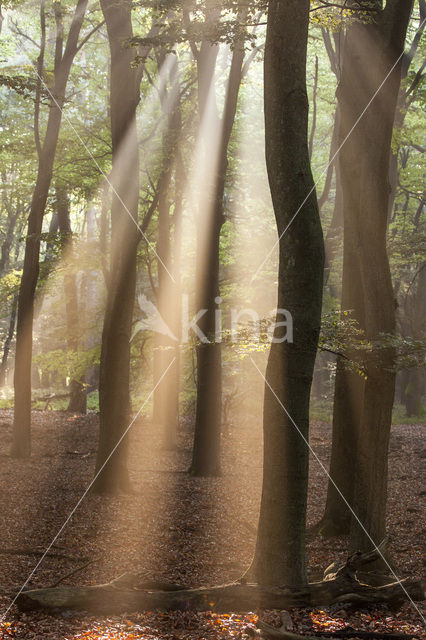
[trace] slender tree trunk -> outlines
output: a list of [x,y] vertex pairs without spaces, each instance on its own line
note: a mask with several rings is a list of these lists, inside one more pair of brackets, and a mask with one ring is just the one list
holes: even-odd
[[165,98],[163,106],[169,109],[167,116],[168,127],[163,136],[163,175],[161,192],[158,201],[158,239],[157,243],[158,271],[157,303],[159,312],[176,339],[157,333],[154,354],[154,375],[153,420],[162,425],[164,449],[175,449],[179,415],[179,361],[177,357],[178,323],[180,288],[176,279],[179,267],[173,263],[173,253],[180,248],[173,246],[176,241],[180,242],[179,234],[174,234],[172,244],[172,224],[179,224],[179,206],[175,201],[173,217],[171,211],[171,195],[172,177],[181,135],[181,108],[179,94],[180,89],[177,60],[175,60],[170,73],[170,83],[169,94]]
[[[168,336],[158,333],[156,337],[156,345],[154,351],[154,379],[155,389],[153,399],[153,413],[154,421],[160,424],[163,430],[163,446],[168,449],[173,449],[176,444],[176,440],[178,413],[178,399],[175,393],[174,379],[176,376],[175,341]],[[170,276],[172,270],[171,261],[171,219],[169,193],[171,174],[171,169],[165,187],[159,198],[158,209],[158,231],[157,254],[162,259],[158,263],[158,283],[157,302],[159,313],[173,333],[176,290]],[[163,374],[167,369],[167,375]]]
[[96,467],[97,477],[92,490],[99,493],[110,493],[130,489],[127,465],[127,438],[123,435],[130,422],[130,340],[136,282],[136,263],[137,247],[141,236],[138,227],[139,167],[139,155],[135,112],[139,98],[137,71],[131,67],[133,52],[122,44],[133,36],[131,17],[131,2],[127,0],[101,0],[101,7],[106,21],[111,55],[110,106],[113,159],[114,189],[111,212],[111,250],[110,273],[102,339],[99,394],[100,408],[100,433]]
[[[316,528],[322,536],[335,536],[348,534],[350,529],[351,513],[346,503],[352,505],[353,493],[353,481],[356,465],[356,446],[363,404],[364,386],[364,378],[358,373],[348,366],[344,359],[338,357],[335,384],[333,409],[332,448],[329,473],[332,480],[328,484],[326,505],[324,515]],[[351,231],[351,222],[346,214],[344,224],[345,234],[341,307],[344,320],[348,311],[361,329],[364,327],[363,301],[356,245],[351,241],[354,237]],[[342,175],[342,188],[349,199],[353,175],[349,172]],[[344,354],[355,362],[361,358],[360,354],[352,350]],[[348,214],[348,207],[344,210]]]
[[[325,256],[324,279],[324,287],[328,284],[333,296],[337,298],[338,292],[335,288],[329,281],[332,266],[338,252],[339,247],[341,243],[343,231],[343,207],[340,168],[336,158],[331,162],[334,167],[335,179],[335,197],[332,218],[325,237]],[[337,108],[335,114],[335,119],[333,135],[330,150],[330,159],[334,157],[338,148],[337,143],[338,139],[339,119],[340,121],[339,109]],[[317,201],[321,210],[327,196],[327,184],[323,193]]]
[[0,365],[0,387],[4,386],[6,382],[7,365],[9,356],[10,348],[12,342],[15,329],[16,318],[18,298],[18,294],[15,294],[12,303],[9,325],[7,334],[3,348],[3,354],[2,359]]
[[[309,159],[307,134],[308,120],[308,103],[306,87],[306,56],[309,14],[309,0],[289,0],[269,3],[265,58],[265,124],[267,168],[280,243],[278,286],[278,307],[291,312],[294,326],[294,342],[280,341],[284,336],[283,327],[277,327],[274,334],[276,342],[271,345],[267,368],[264,407],[264,460],[263,483],[259,525],[254,559],[250,572],[259,584],[298,586],[306,583],[305,556],[305,531],[309,449],[304,439],[309,437],[309,398],[321,320],[324,255],[323,237]],[[312,189],[312,192],[292,222],[294,215]]]
[[20,202],[17,202],[15,210],[10,207],[4,206],[8,211],[8,216],[6,232],[6,236],[1,247],[0,260],[0,274],[3,275],[8,267],[10,260],[10,253],[13,243],[17,219],[23,212]]
[[[80,342],[80,334],[81,330],[77,280],[76,273],[73,271],[72,260],[68,261],[71,265],[71,270],[65,272],[64,277],[65,311],[66,315],[67,337],[67,343],[68,349],[78,353]],[[56,187],[56,204],[58,224],[61,238],[62,252],[69,259],[72,251],[72,233],[69,206],[69,200],[66,192],[62,186],[57,184]],[[83,380],[72,377],[69,384],[70,394],[70,400],[67,409],[68,412],[82,413],[86,413],[87,407],[87,399],[86,388]]]
[[[236,113],[244,59],[244,43],[238,42],[234,46],[223,115],[220,125],[221,129],[217,163],[212,190],[211,201],[201,205],[208,209],[206,226],[208,230],[200,228],[197,252],[197,311],[206,310],[198,323],[199,328],[207,338],[207,342],[201,342],[196,346],[197,362],[197,390],[196,413],[193,454],[190,473],[197,476],[214,476],[220,474],[220,446],[222,411],[222,384],[221,337],[216,335],[216,316],[220,304],[219,269],[219,251],[221,230],[224,222],[224,198],[228,165],[228,148]],[[200,110],[207,100],[207,93],[211,87],[201,87]],[[199,84],[203,81],[203,64],[199,59],[198,64]],[[206,239],[201,237],[202,233],[209,235]]]
[[38,279],[39,269],[40,237],[47,198],[51,182],[54,161],[60,128],[66,87],[71,66],[76,53],[79,34],[87,6],[87,0],[78,0],[64,52],[60,61],[55,64],[55,82],[52,92],[55,99],[51,101],[44,142],[39,154],[38,171],[29,214],[23,270],[20,287],[18,305],[14,383],[14,414],[12,455],[16,457],[26,457],[30,455],[31,447],[30,429],[31,421],[31,383],[32,337],[35,292]]
[[[421,68],[408,87],[401,87],[398,98],[394,123],[394,129],[399,132],[401,131],[413,96],[421,83],[422,73]],[[425,0],[419,0],[419,25],[417,29],[408,52],[404,55],[401,66],[401,81],[405,79],[407,76],[421,40],[426,24],[426,4]],[[388,202],[388,222],[392,219],[397,192],[398,178],[398,156],[399,146],[392,146],[390,158],[389,171],[389,178],[390,192]]]

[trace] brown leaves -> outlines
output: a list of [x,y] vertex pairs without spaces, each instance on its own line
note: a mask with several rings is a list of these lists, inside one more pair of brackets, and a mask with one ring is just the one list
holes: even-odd
[[[140,573],[145,579],[193,586],[223,584],[238,579],[249,564],[254,547],[261,483],[262,434],[260,423],[236,428],[224,437],[223,458],[223,476],[217,479],[191,478],[185,473],[191,458],[191,435],[189,425],[180,432],[177,452],[164,451],[158,426],[145,422],[136,425],[132,435],[130,467],[134,493],[111,498],[87,496],[52,549],[53,554],[45,559],[31,581],[30,586],[48,585],[77,567],[82,556],[101,559],[65,581],[71,584],[89,584],[105,582],[127,571]],[[8,456],[11,433],[11,411],[0,411],[0,548],[45,550],[92,478],[97,440],[98,418],[93,414],[83,418],[55,412],[34,412],[33,425],[34,456],[25,462],[13,460]],[[261,611],[223,615],[185,611],[169,613],[154,612],[102,618],[67,612],[51,617],[41,612],[21,615],[13,608],[0,625],[0,640],[134,640],[245,640],[259,619],[279,629],[282,623],[280,611]],[[395,426],[392,436],[390,459],[389,529],[391,536],[390,552],[397,566],[399,576],[421,577],[422,532],[426,529],[423,513],[407,510],[418,506],[422,478],[419,470],[422,430],[420,425]],[[418,614],[406,603],[397,613],[380,606],[360,613],[342,604],[318,610],[294,610],[290,612],[293,632],[309,635],[317,631],[336,631],[352,627],[356,629],[421,634]],[[346,541],[316,537],[308,543],[309,575],[321,577],[324,567],[347,556]],[[0,589],[11,589],[22,583],[39,560],[39,556],[0,555]],[[313,460],[310,471],[309,525],[319,520],[324,505],[327,480]],[[312,445],[322,461],[326,464],[330,448],[330,425],[317,422],[312,425]],[[0,611],[4,612],[11,602],[8,597],[0,597]],[[88,457],[69,455],[70,451],[90,453]]]

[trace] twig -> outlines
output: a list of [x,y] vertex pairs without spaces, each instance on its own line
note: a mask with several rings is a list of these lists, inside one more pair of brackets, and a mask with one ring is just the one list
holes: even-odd
[[61,582],[70,577],[76,573],[84,569],[88,566],[98,561],[101,558],[96,558],[91,560],[90,560],[85,563],[74,569],[70,572],[66,574],[61,577],[55,582],[50,585],[49,584],[50,588],[53,588],[59,585]]

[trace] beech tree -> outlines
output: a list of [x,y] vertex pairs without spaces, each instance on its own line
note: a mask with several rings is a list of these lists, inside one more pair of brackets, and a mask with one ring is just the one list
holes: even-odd
[[[234,43],[222,117],[217,114],[216,99],[211,97],[215,89],[214,77],[218,46],[204,41],[196,52],[198,85],[198,106],[201,125],[208,109],[214,111],[208,115],[215,121],[210,124],[218,131],[217,159],[213,160],[213,171],[207,202],[203,199],[200,203],[200,215],[203,210],[207,218],[199,221],[197,253],[197,311],[206,310],[198,324],[200,329],[207,338],[207,342],[200,341],[196,346],[197,360],[197,392],[194,443],[190,474],[204,476],[216,475],[220,474],[220,445],[222,414],[222,372],[221,345],[216,334],[216,315],[220,302],[219,269],[219,253],[221,229],[225,221],[224,200],[228,163],[228,149],[237,109],[238,97],[243,74],[244,50],[244,36]],[[214,20],[215,5],[210,12],[210,20]],[[213,153],[206,144],[205,154]]]
[[249,573],[259,584],[299,586],[306,582],[305,555],[305,531],[309,452],[306,442],[309,436],[309,397],[320,329],[324,257],[323,236],[309,158],[308,143],[308,101],[306,87],[306,57],[309,16],[309,0],[287,0],[287,2],[269,2],[264,66],[266,162],[279,240],[278,308],[289,310],[293,317],[294,339],[292,343],[283,341],[285,334],[282,326],[276,326],[267,364],[264,406],[264,463],[262,496],[255,554]]
[[136,254],[141,235],[138,219],[139,177],[139,152],[135,114],[139,98],[139,73],[131,64],[135,53],[123,44],[133,35],[130,0],[101,0],[101,7],[107,27],[111,59],[110,84],[110,106],[113,176],[113,189],[111,211],[111,249],[107,296],[102,337],[99,390],[100,416],[100,433],[93,491],[103,493],[129,489],[126,452],[127,440],[122,437],[130,421],[130,395],[129,386],[130,364],[130,341],[136,282]]
[[14,383],[14,414],[12,455],[16,457],[30,456],[31,446],[30,430],[31,426],[31,383],[32,333],[34,310],[34,300],[39,271],[40,237],[45,209],[51,181],[56,149],[58,141],[67,84],[73,60],[79,49],[78,41],[87,6],[87,0],[78,0],[64,47],[64,29],[61,3],[55,3],[56,34],[54,64],[54,82],[51,92],[48,118],[43,143],[40,139],[39,120],[40,98],[46,41],[46,28],[45,5],[44,0],[40,4],[41,44],[37,67],[38,85],[34,116],[34,127],[36,144],[38,155],[38,170],[30,208],[25,248],[25,255],[18,302]]
[[[372,346],[370,352],[364,352],[363,362],[366,373],[366,380],[347,368],[342,360],[338,360],[333,421],[333,442],[330,472],[333,482],[329,482],[326,511],[320,529],[324,533],[347,533],[352,519],[348,504],[353,506],[362,526],[353,518],[351,546],[364,550],[371,547],[371,537],[377,545],[384,537],[385,527],[387,475],[387,455],[395,387],[394,349],[382,341],[383,334],[390,336],[395,333],[395,304],[386,245],[389,193],[388,184],[393,122],[400,84],[403,49],[413,2],[388,0],[382,9],[382,2],[376,2],[368,19],[354,21],[346,30],[341,76],[337,94],[340,112],[339,143],[342,147],[339,156],[344,218],[344,253],[342,295],[342,311],[350,311]],[[360,352],[346,355],[359,361]],[[340,491],[348,503],[341,499]]]
[[[74,272],[64,274],[65,313],[66,311],[67,337],[68,345],[69,349],[77,352],[80,346],[81,338],[80,334],[81,328],[80,316],[81,310],[81,304],[79,304],[78,287],[77,278]],[[70,209],[69,198],[62,184],[56,183],[56,204],[58,223],[62,248],[63,252],[72,250],[73,243],[70,216]],[[69,382],[70,398],[67,410],[70,412],[86,413],[87,407],[87,399],[86,388],[83,380],[73,377]]]

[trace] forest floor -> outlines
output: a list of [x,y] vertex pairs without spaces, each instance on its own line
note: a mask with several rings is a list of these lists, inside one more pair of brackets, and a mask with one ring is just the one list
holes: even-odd
[[[28,461],[10,459],[12,411],[1,410],[0,418],[0,592],[19,587],[32,575],[26,586],[48,586],[90,560],[95,561],[66,580],[62,584],[92,584],[105,582],[127,571],[144,573],[149,578],[195,586],[223,584],[239,578],[248,566],[254,547],[261,483],[262,448],[260,428],[251,426],[231,428],[223,437],[223,475],[218,479],[192,478],[187,475],[191,454],[191,435],[184,423],[175,452],[162,450],[159,428],[144,419],[136,421],[131,432],[131,474],[134,490],[133,494],[107,498],[87,494],[38,568],[42,555],[81,497],[92,478],[98,429],[98,416],[94,414],[82,417],[54,411],[35,411],[33,419],[33,455]],[[155,639],[182,640],[248,638],[247,628],[255,625],[258,617],[272,624],[279,622],[279,611],[256,611],[239,615],[198,614],[190,612],[128,614],[108,618],[66,611],[52,616],[42,612],[20,613],[7,596],[0,596],[0,638],[59,640]],[[390,449],[388,527],[391,540],[389,549],[398,568],[398,577],[420,578],[425,568],[422,553],[426,530],[423,502],[426,492],[422,486],[422,469],[426,456],[423,439],[424,425],[399,425],[393,428]],[[421,619],[413,606],[407,602],[396,612],[381,606],[355,611],[346,605],[291,611],[295,632],[334,631],[350,626],[360,630],[422,634]],[[332,561],[345,559],[347,540],[316,538],[308,543],[310,580],[321,579],[323,571]],[[325,500],[327,480],[317,462],[311,458],[308,524],[314,524],[321,515]],[[330,450],[331,428],[327,423],[316,421],[311,426],[311,445],[321,461],[327,465]]]

